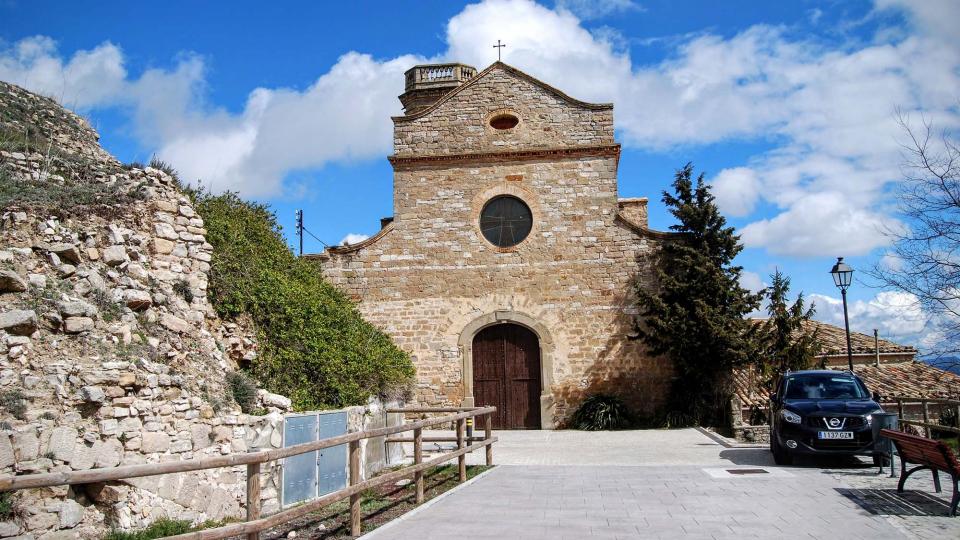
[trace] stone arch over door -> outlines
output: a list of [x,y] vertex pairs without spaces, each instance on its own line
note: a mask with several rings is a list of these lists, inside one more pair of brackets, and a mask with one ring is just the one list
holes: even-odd
[[464,387],[464,397],[463,406],[475,406],[474,389],[474,371],[473,342],[476,335],[486,328],[497,324],[510,323],[522,326],[533,332],[539,340],[540,352],[541,387],[539,400],[541,429],[553,429],[554,402],[551,390],[553,383],[553,365],[555,353],[555,346],[552,336],[545,326],[529,315],[511,310],[499,310],[476,318],[466,325],[460,333],[459,344],[463,361],[462,370],[462,379]]

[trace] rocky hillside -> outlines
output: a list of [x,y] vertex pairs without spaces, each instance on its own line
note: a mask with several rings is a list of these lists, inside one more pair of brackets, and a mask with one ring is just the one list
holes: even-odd
[[[178,188],[176,179],[159,168],[123,165],[99,147],[97,134],[84,120],[49,100],[9,84],[0,85],[0,475],[84,469],[237,452],[279,445],[278,412],[290,407],[287,398],[259,391],[262,416],[242,414],[226,381],[238,362],[256,356],[256,345],[250,330],[218,319],[206,296],[212,246],[206,241],[204,223]],[[240,515],[244,475],[226,470],[143,479],[131,483],[23,491],[0,498],[0,537],[52,538],[99,537],[107,527],[136,527],[162,516],[214,519]],[[272,495],[269,477],[264,498]]]

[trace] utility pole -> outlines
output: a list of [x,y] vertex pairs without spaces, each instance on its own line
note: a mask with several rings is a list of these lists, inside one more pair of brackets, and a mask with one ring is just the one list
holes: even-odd
[[299,244],[299,255],[302,256],[303,254],[303,211],[299,209],[295,211],[296,221],[296,233],[298,238]]

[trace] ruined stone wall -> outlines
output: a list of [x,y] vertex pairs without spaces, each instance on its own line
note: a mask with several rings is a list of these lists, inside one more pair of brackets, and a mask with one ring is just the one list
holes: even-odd
[[[225,376],[242,360],[257,356],[252,329],[219,320],[205,296],[213,247],[206,242],[204,224],[168,173],[148,167],[125,167],[99,147],[97,135],[85,121],[50,100],[0,82],[0,124],[6,145],[0,151],[1,181],[19,184],[22,194],[0,212],[0,475],[70,471],[225,454],[279,446],[282,414],[291,404],[285,397],[260,392],[261,416],[242,414],[225,389]],[[199,521],[241,516],[245,490],[245,471],[224,469],[95,485],[15,491],[12,517],[0,522],[0,537],[46,538],[98,538],[111,527],[137,528],[164,516]],[[264,505],[275,505],[276,470],[264,470]],[[11,147],[28,134],[44,148]]]
[[[397,119],[395,123],[394,150],[396,156],[448,155],[466,153],[575,147],[615,143],[612,107],[576,103],[504,68],[491,71],[469,82],[452,97],[439,105],[436,110],[412,119]],[[521,122],[514,129],[497,131],[488,124],[493,116],[507,111],[517,116]]]
[[[213,248],[205,239],[205,225],[170,174],[152,167],[122,165],[99,146],[97,133],[82,119],[50,100],[0,81],[0,182],[15,183],[22,191],[0,210],[0,476],[75,471],[124,465],[173,461],[281,448],[284,416],[292,404],[286,397],[258,390],[251,415],[243,413],[227,388],[227,374],[258,356],[254,329],[243,321],[220,321],[206,295]],[[199,522],[243,517],[246,487],[245,466],[88,485],[16,491],[12,497],[13,515],[0,516],[0,538],[17,537],[21,540],[100,538],[109,528],[139,529],[162,517]],[[262,507],[265,514],[279,510],[280,463],[271,463],[261,468]],[[383,425],[389,418],[377,403],[348,409],[351,430]],[[389,462],[382,438],[361,444],[365,471],[371,475]],[[29,132],[29,140],[42,142],[42,148],[21,147]]]
[[[626,339],[631,330],[629,308],[633,279],[650,280],[649,256],[660,240],[641,234],[617,217],[616,157],[596,157],[555,161],[520,162],[462,168],[421,168],[397,171],[397,183],[407,187],[398,195],[396,220],[377,238],[354,251],[321,262],[327,277],[358,299],[363,316],[389,333],[413,358],[418,371],[417,399],[426,404],[460,404],[465,396],[463,331],[475,318],[503,310],[521,313],[538,322],[553,343],[541,346],[543,361],[551,364],[547,392],[550,424],[560,423],[587,392],[615,392],[628,398],[639,413],[652,413],[662,401],[672,369],[662,360],[647,356],[637,342]],[[499,249],[482,238],[477,221],[484,202],[501,193],[521,197],[532,208],[534,227],[526,241],[511,249]]]

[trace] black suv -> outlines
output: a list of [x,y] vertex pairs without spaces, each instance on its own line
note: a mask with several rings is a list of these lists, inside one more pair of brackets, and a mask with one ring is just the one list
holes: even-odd
[[771,397],[771,419],[770,448],[778,465],[790,465],[795,454],[822,455],[872,455],[876,465],[881,457],[873,451],[872,414],[884,412],[878,403],[879,395],[871,395],[860,378],[848,371],[812,370],[785,373],[775,392]]

